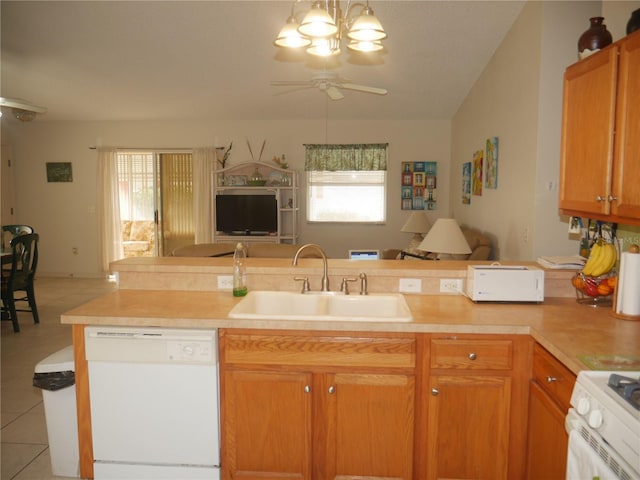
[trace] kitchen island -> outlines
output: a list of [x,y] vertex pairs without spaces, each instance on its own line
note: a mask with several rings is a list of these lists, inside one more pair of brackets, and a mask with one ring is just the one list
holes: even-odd
[[[512,398],[510,416],[504,419],[510,446],[502,446],[504,456],[510,459],[500,472],[523,476],[527,402],[525,397],[531,374],[531,344],[538,343],[575,374],[588,367],[581,361],[582,356],[614,355],[631,356],[640,354],[640,323],[616,319],[610,315],[610,308],[593,308],[577,304],[569,281],[572,271],[547,271],[545,281],[546,300],[541,304],[476,304],[461,295],[438,295],[439,278],[465,278],[467,262],[370,261],[329,260],[329,273],[334,290],[342,278],[364,272],[368,275],[370,292],[398,292],[398,278],[420,279],[421,293],[405,296],[414,318],[412,322],[297,321],[287,320],[263,321],[231,319],[226,315],[238,301],[229,291],[217,291],[217,277],[231,273],[231,259],[163,259],[131,259],[113,264],[113,270],[119,275],[120,289],[63,314],[61,322],[73,324],[78,394],[79,424],[83,475],[91,477],[91,424],[86,406],[89,397],[83,331],[85,325],[118,325],[187,328],[219,328],[223,337],[236,331],[242,334],[282,335],[303,333],[309,337],[386,338],[410,338],[416,340],[412,363],[385,373],[415,379],[416,407],[411,416],[416,425],[429,425],[426,414],[435,410],[422,402],[429,378],[451,379],[441,367],[432,363],[433,378],[428,372],[427,353],[439,343],[453,340],[497,342],[496,349],[505,341],[510,342],[508,369],[493,371],[494,365],[478,371],[492,382],[498,382]],[[313,289],[317,289],[322,268],[319,260],[304,258],[296,268],[287,259],[248,259],[249,288],[255,290],[298,290],[299,284],[293,280],[293,276],[308,276]],[[429,435],[416,427],[413,443],[429,450]],[[414,474],[427,471],[429,467],[414,454]],[[239,369],[237,360],[229,362],[230,370]],[[328,374],[313,367],[310,371],[317,375]],[[227,367],[226,361],[221,359],[221,370]],[[225,449],[225,437],[223,429],[223,453]]]

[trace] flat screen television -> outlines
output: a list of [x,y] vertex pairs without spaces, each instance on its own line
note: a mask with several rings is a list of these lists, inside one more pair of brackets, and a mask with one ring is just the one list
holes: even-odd
[[229,195],[216,195],[216,231],[231,235],[267,235],[277,232],[277,223],[278,217],[276,195],[255,195],[229,194]]

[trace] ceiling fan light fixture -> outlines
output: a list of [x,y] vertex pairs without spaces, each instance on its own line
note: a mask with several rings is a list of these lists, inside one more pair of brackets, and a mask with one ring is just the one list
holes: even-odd
[[381,51],[384,47],[380,41],[357,41],[351,40],[346,46],[351,50],[365,53]]
[[298,30],[299,24],[293,16],[289,16],[287,22],[280,31],[274,42],[275,45],[280,47],[295,48],[307,47],[311,44],[311,40],[307,36],[301,35]]
[[298,27],[298,31],[302,34],[312,38],[315,37],[329,37],[335,35],[339,29],[331,15],[323,8],[321,2],[315,2]]
[[371,42],[381,40],[387,37],[387,35],[380,22],[375,16],[373,10],[367,5],[362,11],[360,16],[355,20],[347,33],[348,38],[359,41],[367,41]]

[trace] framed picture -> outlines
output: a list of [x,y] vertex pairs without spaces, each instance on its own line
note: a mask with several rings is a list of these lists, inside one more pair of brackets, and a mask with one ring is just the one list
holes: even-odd
[[47,162],[46,165],[47,178],[47,182],[73,182],[72,169],[72,162]]
[[472,166],[472,179],[471,190],[472,194],[480,196],[482,195],[483,179],[483,164],[484,150],[479,150],[474,153],[473,157]]
[[485,180],[485,187],[491,189],[496,189],[498,185],[498,137],[493,137],[486,140],[486,157]]
[[467,162],[462,164],[462,204],[471,204],[471,162]]
[[401,210],[435,210],[437,206],[436,196],[437,190],[437,162],[421,161],[416,162],[402,162],[401,183]]

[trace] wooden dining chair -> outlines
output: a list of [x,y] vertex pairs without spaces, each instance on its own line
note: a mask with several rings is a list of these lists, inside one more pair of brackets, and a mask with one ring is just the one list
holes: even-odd
[[[34,288],[34,281],[38,260],[38,247],[39,235],[35,233],[18,235],[10,241],[12,258],[10,270],[2,271],[2,319],[11,320],[14,332],[20,332],[17,314],[18,311],[25,312],[32,312],[34,323],[39,324],[39,318],[36,304]],[[29,308],[17,309],[15,303],[20,301],[24,301],[28,303]]]
[[26,234],[30,234],[35,232],[32,226],[26,225],[13,224],[11,225],[2,225],[2,249],[4,252],[5,248],[9,248],[10,240],[14,238],[19,235]]

